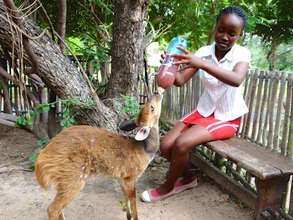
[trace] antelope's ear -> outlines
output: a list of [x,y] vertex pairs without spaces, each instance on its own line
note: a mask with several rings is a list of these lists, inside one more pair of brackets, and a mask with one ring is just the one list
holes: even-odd
[[140,141],[145,140],[148,136],[150,132],[151,128],[152,127],[146,127],[148,126],[140,128],[135,137],[135,140]]
[[131,131],[137,127],[136,122],[135,124],[135,120],[127,120],[123,121],[121,124],[120,122],[119,128],[120,130],[127,131]]

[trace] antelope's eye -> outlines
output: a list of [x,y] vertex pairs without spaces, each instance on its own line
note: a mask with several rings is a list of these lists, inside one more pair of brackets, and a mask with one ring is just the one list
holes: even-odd
[[153,106],[151,104],[150,109],[151,107],[151,112],[155,112],[153,111],[155,110]]

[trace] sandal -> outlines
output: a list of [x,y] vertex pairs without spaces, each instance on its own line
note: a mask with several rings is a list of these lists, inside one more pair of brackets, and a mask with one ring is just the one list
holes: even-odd
[[176,182],[174,188],[174,189],[176,192],[177,193],[181,192],[185,190],[190,189],[198,185],[198,178],[195,178],[189,182],[185,183],[187,182],[184,182],[183,178],[179,178]]
[[157,201],[162,200],[172,195],[177,193],[174,188],[168,193],[161,195],[159,193],[156,188],[152,188],[150,189],[145,191],[141,194],[140,199],[144,202],[148,202],[148,203],[152,202],[156,202]]
[[185,190],[190,189],[196,186],[197,186],[198,182],[197,178],[188,183],[184,183],[182,178],[181,178],[177,180],[173,189],[168,193],[161,195],[159,193],[156,188],[152,188],[143,192],[140,197],[140,199],[144,202],[155,202],[161,200],[162,200],[173,195],[181,192]]

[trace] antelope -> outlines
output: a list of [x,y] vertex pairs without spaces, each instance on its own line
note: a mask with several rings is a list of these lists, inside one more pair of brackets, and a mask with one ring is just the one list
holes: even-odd
[[159,147],[159,119],[161,111],[162,94],[155,93],[141,109],[138,116],[135,120],[125,122],[120,125],[121,129],[126,130],[132,130],[137,127],[141,127],[140,128],[134,138],[120,135],[109,131],[103,128],[92,127],[83,125],[70,127],[62,131],[50,141],[48,145],[40,152],[36,161],[35,168],[35,173],[37,181],[41,187],[47,189],[52,186],[56,189],[56,194],[54,199],[49,205],[47,210],[49,220],[64,220],[62,209],[68,205],[81,190],[84,186],[88,177],[94,175],[102,175],[117,178],[120,182],[127,206],[126,211],[127,220],[137,220],[136,195],[135,184],[137,180],[143,173],[155,155]]

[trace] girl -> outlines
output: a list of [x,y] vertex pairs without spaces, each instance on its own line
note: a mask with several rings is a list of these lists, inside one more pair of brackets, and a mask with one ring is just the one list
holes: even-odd
[[179,178],[183,173],[189,159],[189,155],[193,147],[210,141],[230,138],[234,136],[240,123],[240,117],[249,111],[240,92],[239,87],[243,81],[248,71],[251,55],[247,49],[236,44],[236,41],[242,36],[246,21],[245,15],[239,8],[230,6],[221,11],[217,17],[214,35],[215,42],[211,45],[200,48],[194,55],[182,48],[183,54],[179,55],[172,55],[179,61],[174,64],[185,64],[184,68],[176,75],[175,86],[181,86],[186,83],[197,71],[204,85],[204,92],[200,98],[196,109],[176,123],[174,127],[162,138],[160,148],[162,155],[170,161],[170,167],[168,172],[166,181],[160,187],[144,191],[141,195],[141,199],[146,202],[152,202],[157,201],[184,190],[192,187],[197,184],[197,178],[186,174],[183,178]]

